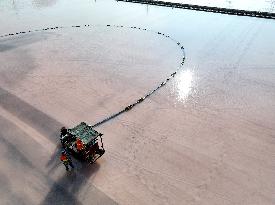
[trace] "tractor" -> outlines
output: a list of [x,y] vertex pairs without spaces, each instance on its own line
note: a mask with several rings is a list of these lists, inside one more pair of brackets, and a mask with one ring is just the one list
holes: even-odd
[[[93,129],[92,126],[89,125],[84,122],[81,122],[81,123],[74,127],[70,129],[67,129],[64,127],[61,128],[61,132],[60,139],[63,149],[65,150],[71,154],[76,158],[83,161],[87,161],[87,162],[92,164],[105,153],[104,146],[103,148],[102,134]],[[76,141],[80,139],[83,144],[83,150],[79,151],[78,149],[77,151]]]

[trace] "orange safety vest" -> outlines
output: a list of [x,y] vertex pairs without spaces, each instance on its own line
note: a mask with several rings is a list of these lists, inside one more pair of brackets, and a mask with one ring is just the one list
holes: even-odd
[[68,161],[68,159],[66,155],[64,154],[63,153],[60,157],[60,159],[62,162],[67,161]]
[[79,139],[77,139],[76,142],[76,146],[78,151],[80,151],[84,149],[84,145],[82,141]]

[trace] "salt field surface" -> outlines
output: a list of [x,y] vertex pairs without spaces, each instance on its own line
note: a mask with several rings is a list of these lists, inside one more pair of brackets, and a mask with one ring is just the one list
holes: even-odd
[[[271,20],[135,4],[108,0],[101,1],[53,0],[12,1],[2,0],[0,4],[0,35],[39,30],[35,32],[0,38],[0,204],[7,205],[91,204],[152,205],[158,204],[219,205],[275,205],[275,21]],[[59,158],[60,152],[59,133],[62,126],[72,127],[83,121],[93,124],[124,108],[156,87],[179,67],[183,53],[176,42],[180,42],[185,47],[186,59],[184,65],[174,78],[143,102],[127,112],[97,127],[102,134],[106,153],[93,165],[84,164],[74,159],[75,170],[67,173]],[[133,26],[145,28],[171,36],[175,41],[153,32],[129,28]],[[41,29],[56,26],[65,28],[41,31]],[[120,28],[108,25],[124,25]],[[73,29],[71,25],[82,25]]]

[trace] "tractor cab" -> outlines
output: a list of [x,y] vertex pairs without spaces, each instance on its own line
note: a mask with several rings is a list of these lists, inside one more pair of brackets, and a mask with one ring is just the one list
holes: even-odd
[[[64,149],[71,153],[75,157],[88,162],[92,164],[93,163],[105,153],[105,150],[104,150],[102,138],[103,134],[100,133],[95,130],[89,125],[84,122],[81,122],[80,124],[70,129],[61,128],[61,133],[61,138],[60,136],[61,143]],[[80,151],[78,150],[76,144],[80,139],[83,145],[83,149]]]

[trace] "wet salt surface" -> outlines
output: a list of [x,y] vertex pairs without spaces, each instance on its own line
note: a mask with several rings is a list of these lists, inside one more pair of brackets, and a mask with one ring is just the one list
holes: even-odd
[[177,67],[181,53],[177,46],[161,36],[124,29],[108,29],[101,27],[86,29],[69,29],[41,32],[0,39],[0,172],[2,202],[34,204],[52,204],[58,201],[74,204],[116,204],[227,204],[273,204],[275,157],[274,149],[275,105],[275,60],[274,45],[275,21],[269,20],[225,15],[108,1],[61,1],[19,1],[12,4],[8,1],[1,1],[0,34],[57,26],[93,24],[114,24],[145,27],[168,34],[182,43],[186,49],[187,59],[182,71],[164,87],[130,112],[97,128],[104,136],[106,154],[99,160],[97,165],[86,167],[76,161],[77,171],[67,175],[58,160],[59,147],[52,151],[58,142],[58,130],[62,125],[73,126],[81,121],[93,123],[118,110],[153,88]]

